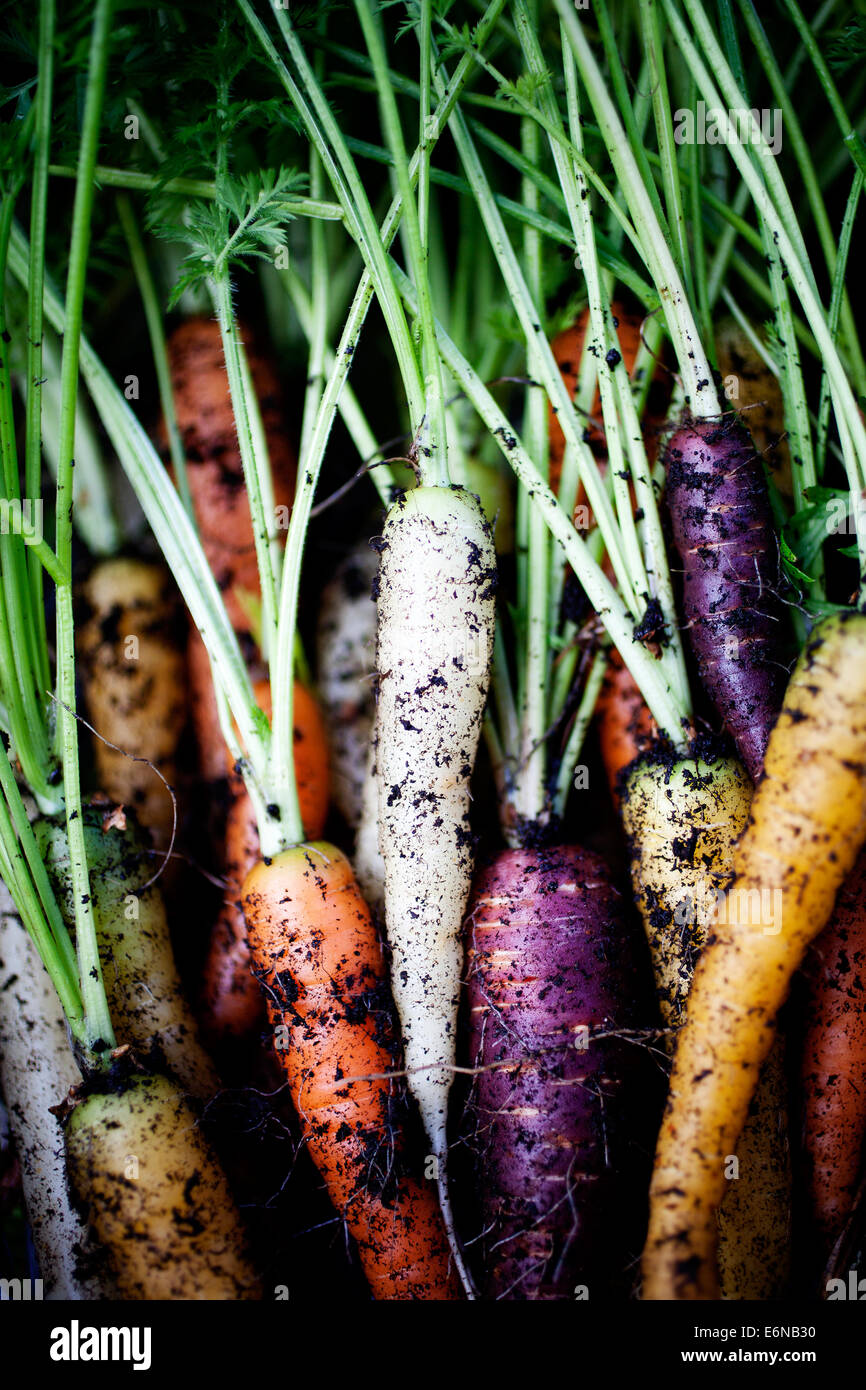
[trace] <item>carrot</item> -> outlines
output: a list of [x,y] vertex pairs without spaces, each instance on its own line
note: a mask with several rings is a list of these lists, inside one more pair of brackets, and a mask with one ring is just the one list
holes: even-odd
[[[262,855],[255,810],[240,776],[231,772],[223,865],[228,890],[215,923],[203,969],[203,1024],[211,1040],[248,1036],[258,1025],[262,1016],[261,992],[250,970],[250,955],[241,897],[242,882]],[[316,700],[302,684],[295,681],[293,699],[294,759],[300,808],[305,834],[314,840],[322,834],[328,809],[328,757],[323,723]],[[270,682],[258,681],[253,686],[255,700],[269,719],[271,714]],[[224,744],[224,757],[228,766],[228,752]]]
[[756,792],[748,827],[738,843],[722,921],[716,924],[696,968],[685,1025],[678,1034],[668,1107],[658,1143],[651,1193],[650,1229],[644,1256],[644,1295],[650,1298],[704,1298],[718,1295],[715,1265],[716,1213],[726,1185],[725,1167],[745,1120],[761,1066],[774,1041],[776,1017],[808,945],[828,922],[837,892],[850,871],[866,835],[866,616],[850,611],[820,623],[800,656],[767,748],[764,777]]
[[244,1232],[225,1177],[198,1128],[195,1111],[174,1083],[162,1076],[135,1075],[121,1080],[115,1073],[105,1079],[106,1090],[95,1090],[75,1104],[66,1123],[66,1151],[70,1183],[97,1237],[109,1255],[121,1298],[128,1300],[244,1300],[261,1298],[261,1287],[248,1259]]
[[260,844],[254,805],[242,786],[230,798],[225,831],[225,845],[222,863],[226,879],[226,893],[212,930],[202,972],[203,985],[201,1011],[202,1025],[210,1043],[249,1036],[260,1025],[263,1014],[261,992],[251,972],[249,948],[240,892],[244,878],[260,857]]
[[476,499],[459,488],[418,487],[389,510],[382,533],[379,584],[377,759],[381,851],[384,863],[387,935],[392,954],[392,989],[400,1017],[410,1088],[415,1095],[440,1173],[441,1191],[446,1201],[447,1104],[454,1060],[462,957],[461,932],[472,876],[469,784],[481,730],[493,643],[496,560],[487,524]]
[[[651,952],[662,1019],[673,1035],[685,1022],[694,969],[717,910],[717,896],[727,883],[735,844],[748,822],[753,788],[738,762],[718,756],[710,746],[696,749],[693,758],[678,759],[656,752],[646,753],[625,776],[621,811],[630,849],[634,893],[644,921]],[[787,1128],[787,1090],[780,1048],[769,1061],[735,1152],[737,1163],[725,1170],[729,1179],[719,1214],[719,1254],[723,1297],[765,1299],[779,1296],[788,1273],[792,1178]]]
[[750,1301],[778,1300],[786,1294],[791,1268],[793,1172],[789,1128],[789,1092],[785,1062],[785,1039],[780,1033],[763,1065],[742,1131],[736,1143],[736,1167],[731,1163],[723,1199],[717,1215],[719,1283],[722,1298]]
[[622,771],[649,747],[655,735],[654,722],[638,686],[616,649],[612,649],[604,679],[596,706],[596,719],[601,755],[614,803],[618,808],[619,802],[618,780]]
[[55,988],[19,918],[6,885],[0,882],[0,1079],[21,1174],[25,1207],[45,1298],[72,1300],[116,1297],[110,1274],[85,1224],[70,1202],[62,1148],[52,1107],[59,1106],[69,1088],[80,1079],[69,1048],[66,1021]]
[[[187,475],[202,546],[223,596],[230,621],[237,632],[249,631],[252,625],[250,604],[260,593],[254,534],[226,372],[218,321],[192,317],[178,326],[167,343],[178,423],[186,453]],[[271,460],[275,506],[288,516],[293,494],[296,464],[281,406],[279,382],[267,358],[259,352],[248,330],[241,329]]]
[[674,541],[684,568],[683,613],[702,683],[754,780],[760,778],[765,746],[782,700],[786,673],[784,609],[777,594],[779,579],[778,549],[761,461],[747,432],[737,419],[686,422],[672,435],[667,447],[667,499]]
[[356,1241],[360,1262],[376,1299],[453,1299],[459,1295],[449,1263],[449,1249],[432,1187],[420,1184],[408,1170],[397,1127],[404,1117],[405,1095],[399,1083],[384,1075],[394,1068],[395,1054],[385,968],[375,929],[347,858],[330,844],[316,842],[278,853],[270,862],[259,861],[245,880],[242,895],[254,968],[264,989],[277,1050],[303,1130],[304,1141],[325,1182],[331,1200]]
[[818,1267],[822,1269],[852,1210],[862,1169],[864,1137],[866,1130],[866,1088],[863,1083],[866,1048],[866,1011],[862,1005],[866,976],[866,853],[861,852],[853,870],[840,890],[831,920],[810,948],[803,967],[808,989],[801,1065],[802,1089],[802,1150],[813,1247]]
[[187,708],[184,661],[179,642],[182,629],[178,599],[164,567],[135,559],[120,558],[103,561],[92,570],[81,590],[83,613],[76,632],[77,659],[83,676],[89,717],[98,732],[116,748],[96,737],[93,747],[97,782],[112,801],[133,807],[141,824],[152,831],[155,844],[164,849],[170,842],[174,816],[172,798],[158,775],[145,759],[157,766],[171,786],[177,782],[177,749],[186,724]]
[[647,933],[663,1022],[676,1029],[684,1020],[694,967],[714,913],[717,892],[724,887],[729,876],[734,843],[747,825],[752,789],[742,767],[734,759],[718,756],[717,749],[697,746],[691,757],[680,758],[653,747],[626,773],[622,786],[622,819],[630,854],[633,893]]
[[[162,898],[156,886],[145,887],[156,869],[153,860],[143,856],[139,839],[130,827],[123,829],[106,821],[106,807],[85,807],[85,841],[90,871],[91,890],[106,996],[119,1042],[134,1046],[140,1055],[166,1066],[189,1093],[203,1099],[211,1098],[220,1084],[211,1061],[200,1041],[197,1025],[185,997],[174,960]],[[39,820],[35,827],[42,853],[69,928],[74,930],[70,860],[65,818]]]
[[790,450],[786,439],[784,401],[780,380],[759,354],[736,320],[728,316],[715,325],[715,334],[718,366],[726,392],[734,407],[743,413],[756,448],[772,472],[776,483],[784,496],[793,496]]
[[650,1114],[642,1099],[652,1088],[653,1064],[631,1031],[653,1024],[648,969],[607,866],[599,856],[573,845],[535,851],[504,850],[478,875],[467,921],[467,999],[469,1010],[469,1055],[477,1071],[471,1099],[483,1228],[480,1282],[490,1298],[532,1300],[573,1299],[577,1285],[584,1285],[592,1301],[626,1285],[625,1272],[646,1220],[638,1193],[645,1192]]
[[375,659],[376,610],[371,590],[378,566],[378,559],[365,540],[343,561],[321,595],[317,631],[317,685],[329,738],[335,805],[353,830],[360,821],[366,753],[371,737],[375,704],[374,675]]

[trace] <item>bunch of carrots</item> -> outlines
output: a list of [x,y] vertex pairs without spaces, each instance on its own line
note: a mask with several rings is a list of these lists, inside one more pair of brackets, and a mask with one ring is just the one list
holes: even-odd
[[[824,7],[816,21],[785,0],[786,28],[769,35],[753,0],[595,0],[584,17],[569,0],[323,7],[299,14],[253,0],[156,12],[38,2],[36,22],[12,14],[7,37],[17,67],[0,126],[0,1092],[12,1142],[2,1150],[2,1277],[39,1277],[55,1299],[259,1300],[337,1286],[354,1300],[790,1299],[828,1297],[866,1246],[866,423],[866,374],[849,263],[866,172],[866,149],[851,116],[862,86]],[[682,116],[699,102],[715,113],[715,143],[683,136]],[[786,135],[780,155],[753,110],[770,90]]]

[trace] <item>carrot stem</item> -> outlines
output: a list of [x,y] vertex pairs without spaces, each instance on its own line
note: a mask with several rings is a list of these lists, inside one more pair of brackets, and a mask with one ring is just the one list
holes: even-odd
[[162,412],[167,434],[172,465],[182,501],[190,516],[195,515],[187,477],[186,454],[180,434],[171,382],[161,308],[142,239],[128,194],[117,194],[116,203],[120,222],[128,245],[132,267],[137,281],[150,339]]
[[[56,505],[56,544],[59,560],[71,572],[74,442],[83,306],[94,190],[94,172],[104,94],[113,0],[98,0],[95,6],[73,213],[66,297],[66,318],[61,369],[61,416]],[[80,783],[75,678],[74,633],[71,581],[56,586],[57,745],[61,756],[73,895],[79,976],[90,1047],[98,1045],[93,1062],[103,1065],[115,1041],[104,988],[86,856]]]

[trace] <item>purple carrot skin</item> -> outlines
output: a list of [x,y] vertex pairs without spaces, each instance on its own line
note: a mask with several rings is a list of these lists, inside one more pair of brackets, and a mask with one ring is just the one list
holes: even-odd
[[866,853],[864,849],[838,895],[832,919],[810,949],[803,966],[808,988],[802,1060],[803,1129],[802,1134],[805,1180],[811,1220],[816,1273],[820,1273],[852,1209],[862,1171],[866,1120]]
[[754,782],[761,776],[765,747],[782,702],[786,681],[784,607],[778,596],[779,577],[778,550],[761,459],[742,423],[732,416],[718,422],[703,420],[684,423],[671,437],[666,452],[667,476],[666,494],[674,541],[684,569],[683,615],[702,684],[739,751]]
[[[591,1300],[627,1286],[626,1270],[640,1242],[646,1212],[642,1208],[654,1129],[650,1104],[657,1072],[647,1050],[633,1039],[595,1038],[594,1033],[647,1027],[655,1022],[641,942],[632,934],[623,901],[602,858],[579,847],[569,846],[540,850],[507,850],[478,875],[469,920],[468,989],[470,1058],[479,1071],[473,1085],[472,1117],[482,1211],[480,1274],[486,1298],[522,1300],[574,1299],[576,1285],[585,1285]],[[520,1066],[493,1065],[514,1060]]]

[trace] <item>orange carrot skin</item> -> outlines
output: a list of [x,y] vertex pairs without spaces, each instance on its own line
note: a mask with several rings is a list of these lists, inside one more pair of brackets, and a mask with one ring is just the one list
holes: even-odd
[[[203,1023],[212,1040],[248,1037],[262,1021],[262,994],[252,973],[247,933],[240,893],[245,878],[261,856],[255,810],[239,774],[229,769],[230,796],[226,824],[224,868],[228,891],[213,930],[203,973]],[[328,809],[328,762],[327,741],[322,716],[314,696],[300,683],[295,681],[293,705],[294,760],[301,814],[305,834],[316,840],[322,835]],[[269,718],[271,714],[270,683],[260,680],[253,685],[256,700]],[[224,770],[231,760],[223,743]]]
[[254,806],[242,787],[230,800],[226,826],[225,874],[227,881],[227,893],[213,928],[203,971],[202,1023],[211,1041],[249,1037],[262,1022],[262,1003],[261,992],[251,972],[251,961],[240,894],[240,889],[246,875],[261,856]]
[[326,1184],[332,1201],[353,1235],[373,1296],[380,1300],[452,1300],[460,1297],[432,1182],[424,1186],[406,1171],[399,1128],[405,1105],[403,1084],[380,1076],[396,1066],[391,1003],[380,943],[348,859],[334,846],[321,842],[299,846],[256,865],[245,881],[242,894],[254,967],[263,987],[278,1056],[303,1126],[304,1141]]
[[839,895],[829,924],[811,947],[803,968],[809,989],[801,1070],[803,1101],[803,1144],[806,1179],[817,1256],[822,1267],[840,1234],[853,1205],[861,1172],[866,1121],[866,851],[862,851]]
[[615,806],[619,806],[618,780],[620,772],[652,744],[655,731],[654,721],[639,688],[616,650],[612,649],[608,666],[596,708],[596,715],[601,755]]
[[[229,619],[237,632],[250,630],[250,618],[243,605],[240,590],[258,597],[260,590],[254,534],[232,408],[219,325],[215,319],[192,318],[180,324],[169,339],[168,350],[178,422],[186,454],[188,480],[203,549],[223,595]],[[275,506],[289,508],[293,497],[296,464],[280,402],[280,386],[271,364],[258,350],[247,328],[240,326],[271,459]]]

